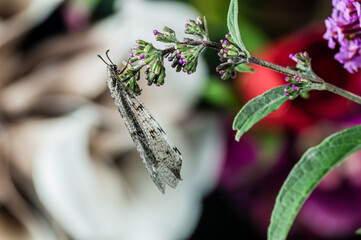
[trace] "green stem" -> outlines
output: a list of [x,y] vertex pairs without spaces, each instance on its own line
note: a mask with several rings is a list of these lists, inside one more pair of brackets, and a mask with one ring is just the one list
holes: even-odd
[[[327,83],[322,79],[316,76],[305,75],[295,70],[288,68],[260,59],[256,57],[250,56],[248,58],[248,62],[262,66],[284,74],[288,76],[297,76],[303,79],[307,80],[311,82],[314,90],[326,90],[332,92],[336,94],[344,97],[361,105],[361,96],[359,96],[343,89],[337,87],[331,84]],[[181,44],[185,44],[197,46],[198,45],[202,45],[209,48],[220,49],[222,48],[221,44],[215,42],[207,41],[189,41],[187,42],[180,42]],[[163,50],[163,53],[172,52],[176,48],[172,47],[167,49]]]
[[277,65],[263,60],[252,56],[249,57],[249,62],[252,63],[265,67],[284,74],[290,76],[298,76],[304,79],[308,80],[313,83],[313,88],[317,90],[326,90],[332,92],[336,94],[344,97],[359,104],[361,104],[361,97],[346,90],[337,87],[333,85],[323,81],[321,78],[302,74],[294,70]]
[[253,63],[259,65],[273,70],[284,74],[288,76],[297,76],[301,78],[309,81],[313,83],[316,83],[321,84],[324,82],[321,78],[313,76],[305,75],[294,70],[289,68],[283,67],[279,65],[260,59],[252,56],[251,55],[248,59],[249,63]]
[[325,82],[323,85],[324,85],[324,90],[326,90],[334,93],[344,97],[359,104],[361,104],[361,97],[348,91],[337,87],[331,84]]

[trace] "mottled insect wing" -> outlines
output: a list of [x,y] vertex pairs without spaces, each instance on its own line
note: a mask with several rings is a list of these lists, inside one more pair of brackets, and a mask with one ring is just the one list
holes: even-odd
[[118,76],[116,65],[108,65],[109,78],[108,76],[107,83],[114,101],[121,115],[137,149],[153,181],[160,191],[164,193],[166,184],[174,188],[176,187],[181,178],[180,173],[182,162],[182,157],[180,152],[168,138],[163,130],[147,109],[144,106],[135,95],[135,94],[125,87]]

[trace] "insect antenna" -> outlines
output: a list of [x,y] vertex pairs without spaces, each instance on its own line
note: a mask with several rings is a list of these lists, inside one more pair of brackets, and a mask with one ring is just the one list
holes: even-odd
[[[125,66],[120,72],[119,74],[121,74],[125,71],[127,67],[130,62],[130,58],[129,57]],[[124,63],[124,62],[123,61],[123,63]]]
[[97,56],[108,66],[110,65],[98,54]]
[[110,58],[108,54],[110,50],[108,49],[106,52],[106,56],[112,65],[115,65]]
[[[106,52],[106,56],[109,61],[112,64],[107,63],[99,54],[97,56],[108,66],[116,66],[112,61],[109,56],[109,50],[110,52],[109,48]],[[127,62],[124,68],[120,71],[119,72],[118,74],[122,74],[125,70],[130,62],[130,57],[127,61]]]

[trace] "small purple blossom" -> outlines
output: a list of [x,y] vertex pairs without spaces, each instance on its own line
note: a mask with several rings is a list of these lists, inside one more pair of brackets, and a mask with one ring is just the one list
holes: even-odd
[[156,35],[160,33],[156,30],[153,30],[153,34]]
[[284,92],[285,96],[288,96],[289,95],[286,88],[285,87]]
[[202,19],[199,15],[196,19],[196,23],[199,25],[203,24],[202,23]]
[[139,59],[144,59],[145,58],[145,54],[143,53],[142,54],[141,53],[139,57],[141,58]]
[[339,51],[335,56],[335,59],[341,63],[344,64],[344,68],[351,73],[357,72],[361,65],[361,40],[360,36],[361,32],[361,5],[359,0],[332,0],[333,8],[332,16],[325,20],[326,30],[325,34],[323,35],[324,39],[328,40],[328,44],[329,48],[334,49],[337,43],[340,46]]

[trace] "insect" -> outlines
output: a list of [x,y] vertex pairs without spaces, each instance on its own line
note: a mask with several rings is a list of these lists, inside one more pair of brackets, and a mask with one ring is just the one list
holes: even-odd
[[181,178],[180,173],[182,162],[182,157],[180,152],[168,138],[165,132],[150,113],[132,91],[125,86],[119,76],[124,72],[129,62],[121,72],[118,68],[111,60],[108,55],[109,50],[106,51],[106,56],[110,63],[107,63],[99,54],[98,56],[107,66],[108,75],[107,82],[111,95],[126,126],[140,156],[153,181],[160,191],[164,194],[165,190],[166,184],[174,188],[176,187]]

